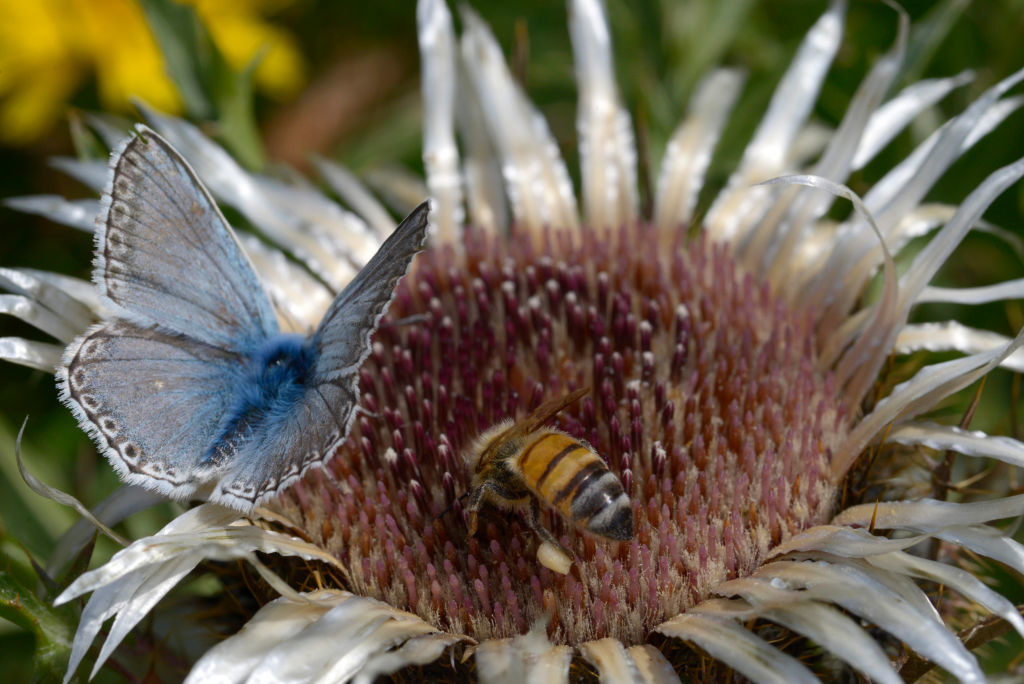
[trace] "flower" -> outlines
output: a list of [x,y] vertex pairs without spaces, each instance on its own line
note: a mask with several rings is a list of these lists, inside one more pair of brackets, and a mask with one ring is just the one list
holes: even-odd
[[[717,672],[713,660],[757,681],[812,681],[831,665],[782,634],[801,635],[870,679],[900,681],[877,629],[966,682],[985,678],[975,658],[949,625],[972,618],[963,604],[938,608],[917,580],[940,584],[1024,632],[1024,621],[1012,603],[965,568],[967,554],[997,560],[1024,574],[1024,548],[990,523],[1024,514],[1024,495],[1000,491],[988,500],[930,498],[895,477],[911,469],[906,449],[949,451],[1024,466],[1024,443],[935,422],[934,408],[996,367],[1019,368],[1024,332],[1013,340],[957,323],[908,323],[919,301],[983,302],[1020,293],[1018,283],[952,292],[927,284],[995,198],[1024,174],[1024,159],[992,173],[957,207],[923,205],[924,196],[955,159],[1021,104],[1005,94],[1024,77],[1024,69],[996,84],[883,176],[861,199],[842,185],[920,112],[964,81],[958,76],[912,85],[886,99],[904,56],[907,26],[866,77],[813,165],[794,157],[795,144],[841,41],[845,4],[834,1],[809,32],[732,176],[698,220],[698,192],[742,79],[734,69],[709,74],[664,153],[651,220],[639,212],[636,144],[612,74],[610,33],[598,0],[572,0],[569,22],[579,89],[580,201],[546,124],[514,81],[486,24],[466,9],[460,39],[442,0],[420,0],[418,13],[424,89],[424,162],[433,209],[433,243],[401,285],[361,372],[362,414],[337,456],[249,520],[207,503],[186,513],[155,535],[138,540],[64,590],[61,603],[92,591],[73,644],[70,677],[107,618],[116,615],[96,667],[169,589],[204,559],[246,558],[280,597],[263,605],[239,632],[208,651],[193,668],[190,679],[369,680],[408,667],[473,668],[482,680],[566,679],[575,663],[609,679],[664,679]],[[148,121],[190,159],[215,196],[299,260],[292,261],[253,238],[242,238],[284,319],[312,327],[338,289],[394,223],[349,172],[322,162],[323,177],[362,219],[315,191],[247,173],[188,123],[148,111]],[[543,522],[575,556],[570,573],[560,576],[537,560],[537,539],[517,516],[485,507],[477,535],[468,536],[461,497],[471,484],[465,451],[479,434],[504,418],[519,418],[543,401],[589,385],[588,395],[556,417],[563,430],[594,445],[633,502],[634,538],[620,543],[582,533],[551,510]],[[48,274],[18,272],[28,320],[55,313],[63,341],[102,312],[89,300],[91,288]],[[8,359],[53,368],[60,347],[24,341],[0,349]],[[922,349],[960,353],[950,360],[931,359],[906,379],[886,369],[890,358]],[[50,198],[21,205],[77,225],[95,209]],[[838,224],[828,219],[835,197],[851,198],[856,210]],[[927,242],[897,270],[894,261],[916,237]],[[863,296],[877,278],[877,295]]]
[[[105,108],[119,112],[128,110],[131,97],[138,97],[165,111],[180,112],[182,105],[177,89],[167,75],[165,63],[140,5],[132,0],[47,0],[29,3],[6,0],[0,2],[0,106],[0,139],[7,143],[22,144],[44,135],[63,113],[66,102],[89,74],[95,72],[100,100]],[[254,77],[262,89],[277,98],[291,94],[301,81],[302,59],[292,37],[281,29],[265,22],[260,16],[281,3],[196,0],[191,3],[213,32],[213,39],[234,69],[244,69],[264,51]]]

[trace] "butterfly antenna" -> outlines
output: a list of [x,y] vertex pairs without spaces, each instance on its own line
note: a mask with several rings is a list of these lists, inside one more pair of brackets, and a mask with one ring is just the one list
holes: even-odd
[[361,414],[374,419],[379,419],[381,416],[381,414],[376,412],[372,412],[360,405],[356,405],[354,410]]
[[456,502],[460,502],[467,497],[470,492],[471,491],[467,490],[448,506],[440,513],[436,516],[435,520],[439,520],[442,518],[453,509]]
[[399,327],[418,323],[427,322],[430,318],[430,314],[414,314],[403,318],[387,322],[382,322],[380,328],[389,327]]

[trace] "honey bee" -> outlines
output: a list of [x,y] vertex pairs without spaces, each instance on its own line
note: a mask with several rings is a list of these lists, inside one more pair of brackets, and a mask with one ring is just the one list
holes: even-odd
[[609,470],[604,461],[588,444],[556,429],[542,426],[550,418],[585,395],[589,390],[584,388],[544,403],[518,423],[511,420],[502,421],[481,434],[473,446],[470,457],[473,475],[467,508],[469,515],[468,535],[476,533],[478,511],[486,501],[503,508],[523,511],[528,525],[544,540],[567,555],[572,556],[539,521],[540,501],[550,505],[585,530],[613,540],[630,540],[633,536],[633,520],[631,503],[618,478]]

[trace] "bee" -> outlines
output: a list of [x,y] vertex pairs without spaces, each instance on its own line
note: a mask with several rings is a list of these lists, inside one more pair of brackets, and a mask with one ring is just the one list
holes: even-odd
[[624,541],[633,538],[633,520],[631,503],[620,482],[590,445],[563,432],[543,425],[553,416],[585,395],[590,389],[584,388],[544,403],[525,418],[517,422],[506,420],[496,424],[478,437],[470,453],[473,476],[467,507],[469,516],[468,535],[476,534],[478,511],[486,501],[503,508],[523,511],[528,524],[542,539],[567,555],[572,556],[539,521],[540,501],[552,506],[583,529],[606,538]]

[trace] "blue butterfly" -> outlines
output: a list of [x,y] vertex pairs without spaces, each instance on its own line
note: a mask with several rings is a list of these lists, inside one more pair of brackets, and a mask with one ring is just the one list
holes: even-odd
[[94,281],[114,314],[69,344],[57,373],[60,396],[124,480],[180,499],[199,493],[218,503],[248,512],[330,457],[348,434],[358,399],[358,370],[369,353],[372,336],[393,297],[394,288],[425,241],[429,205],[421,204],[391,235],[361,271],[335,299],[311,337],[281,333],[275,312],[235,234],[186,161],[160,136],[142,125],[111,157],[111,173],[97,227]]

